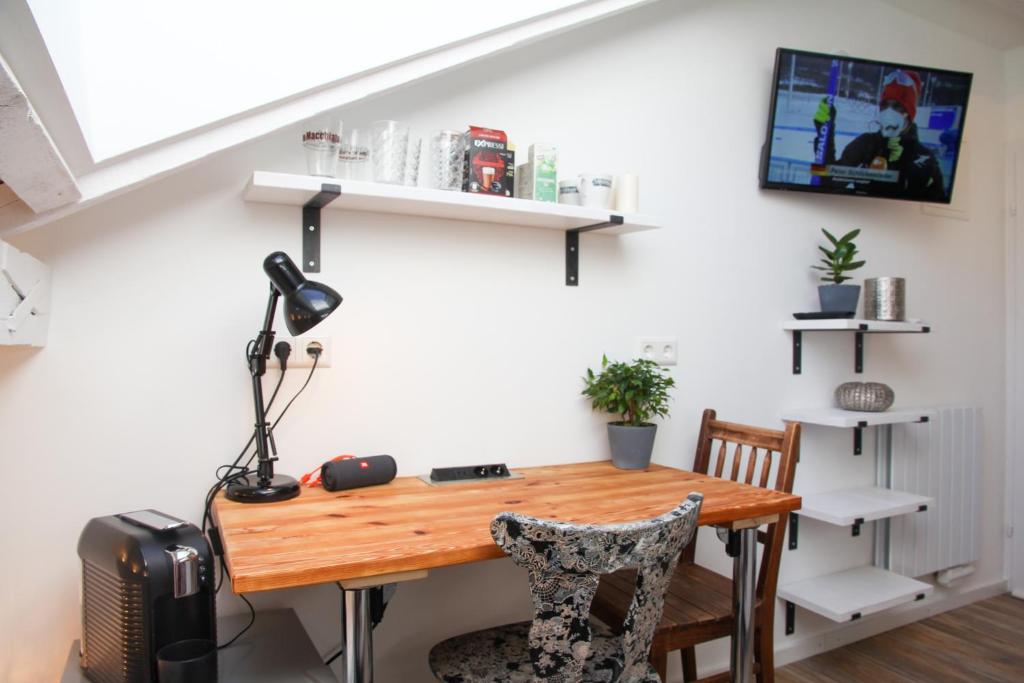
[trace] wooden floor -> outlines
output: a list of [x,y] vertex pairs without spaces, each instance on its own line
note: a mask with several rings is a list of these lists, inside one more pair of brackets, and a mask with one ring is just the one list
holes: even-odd
[[1024,682],[1024,601],[1004,595],[955,610],[777,669],[776,683],[847,683],[864,680],[870,683],[907,682]]

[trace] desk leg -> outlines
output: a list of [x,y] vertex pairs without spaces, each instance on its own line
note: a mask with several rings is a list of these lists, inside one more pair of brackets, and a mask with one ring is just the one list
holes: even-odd
[[344,590],[345,657],[346,683],[373,683],[372,627],[370,605],[370,588]]
[[733,595],[734,629],[731,642],[731,679],[733,683],[753,683],[753,660],[755,629],[754,620],[756,568],[757,527],[731,532],[738,536],[738,550],[735,554],[733,568]]

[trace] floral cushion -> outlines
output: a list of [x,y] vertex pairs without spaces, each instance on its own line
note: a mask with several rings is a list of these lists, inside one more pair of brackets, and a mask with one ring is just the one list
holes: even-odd
[[[437,679],[446,683],[531,683],[535,681],[529,648],[529,632],[532,622],[520,622],[453,637],[437,645],[431,650],[429,658],[430,667]],[[595,620],[590,624],[592,635],[588,656],[584,663],[582,681],[586,683],[618,683],[623,670],[623,651],[621,637],[614,636],[605,624]],[[661,683],[656,671],[649,664],[638,678],[632,679],[637,683]]]

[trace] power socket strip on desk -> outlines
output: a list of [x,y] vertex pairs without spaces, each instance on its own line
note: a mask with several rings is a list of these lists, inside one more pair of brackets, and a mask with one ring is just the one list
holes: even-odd
[[437,468],[433,468],[429,476],[432,482],[446,482],[474,480],[493,478],[511,478],[511,474],[504,463],[492,464],[468,466]]

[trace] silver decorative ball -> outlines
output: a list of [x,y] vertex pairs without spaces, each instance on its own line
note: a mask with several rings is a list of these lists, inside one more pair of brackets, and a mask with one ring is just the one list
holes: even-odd
[[835,398],[840,408],[845,410],[871,412],[883,412],[892,406],[895,397],[893,389],[886,384],[875,382],[846,382],[835,389]]

